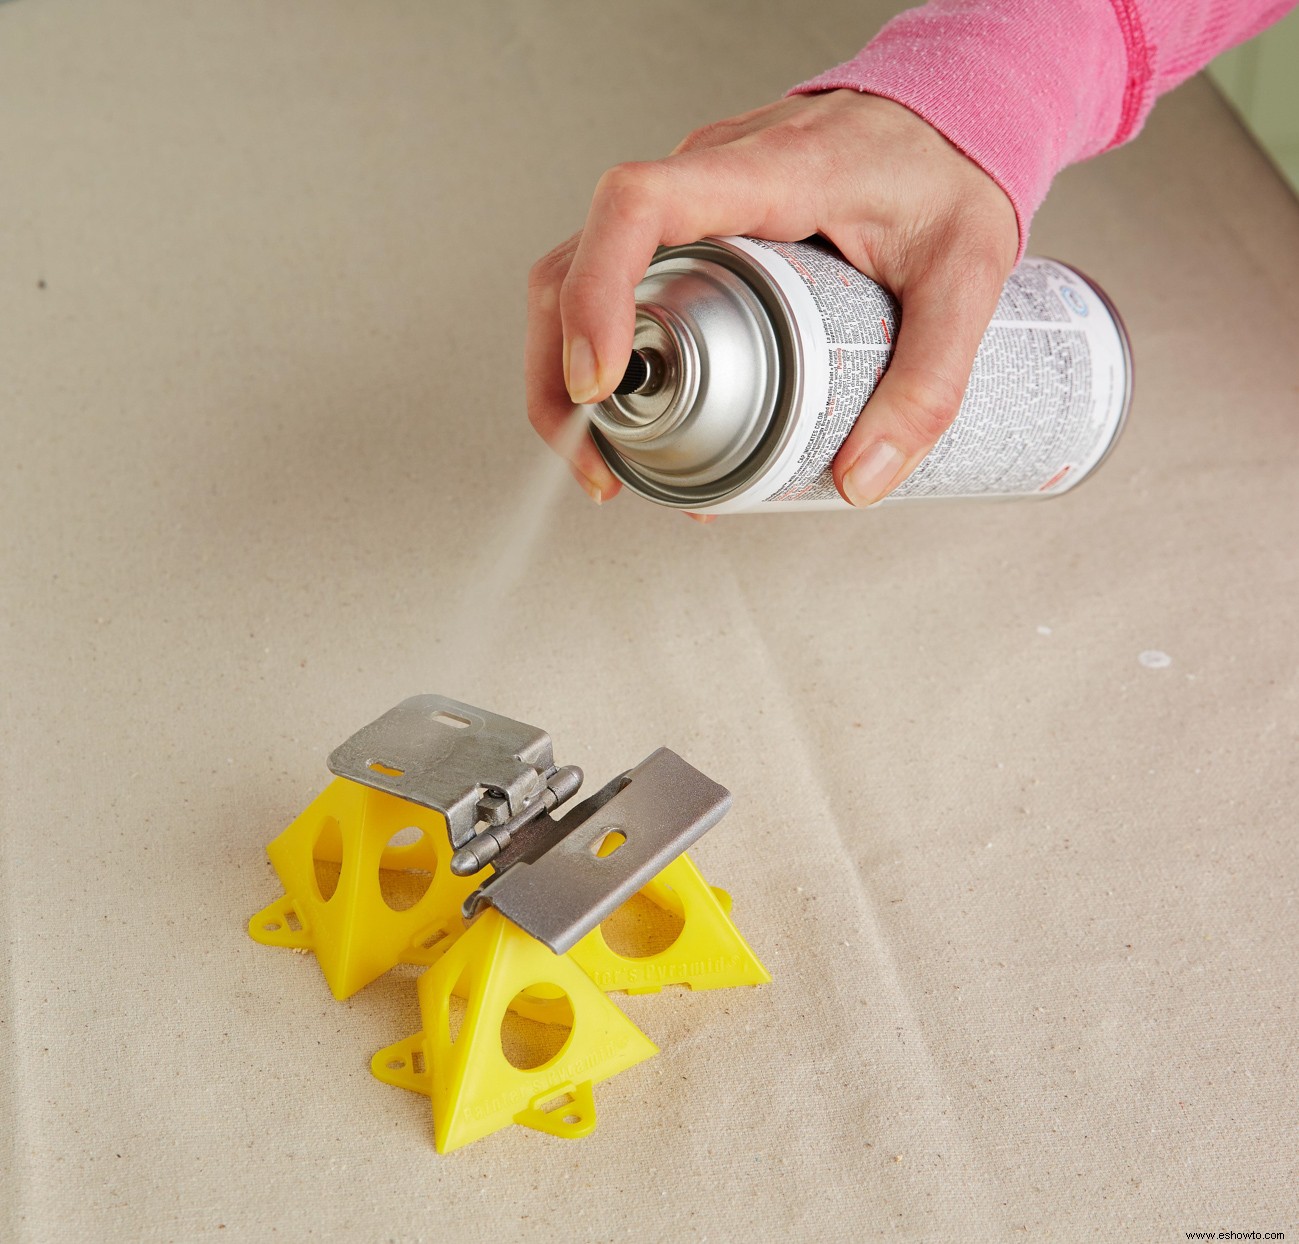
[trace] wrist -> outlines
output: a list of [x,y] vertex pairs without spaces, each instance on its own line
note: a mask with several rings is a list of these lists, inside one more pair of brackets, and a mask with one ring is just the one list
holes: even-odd
[[1014,208],[1019,232],[1019,255],[1023,254],[1031,220],[1058,169],[1106,147],[1120,123],[1126,68],[1123,42],[1110,5],[1103,0],[1075,0],[1047,7],[1038,0],[1004,0],[992,12],[987,4],[972,6],[960,0],[939,0],[893,19],[858,56],[793,89],[794,95],[844,88],[887,98],[905,107],[932,126],[1002,188]]

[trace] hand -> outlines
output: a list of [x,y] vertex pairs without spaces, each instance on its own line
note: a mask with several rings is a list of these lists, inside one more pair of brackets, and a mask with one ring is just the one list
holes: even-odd
[[978,346],[1017,256],[1019,236],[1015,209],[997,184],[922,119],[891,100],[840,89],[818,95],[793,97],[694,132],[665,160],[619,165],[602,175],[583,230],[534,265],[530,279],[526,371],[529,418],[542,437],[570,459],[575,477],[597,501],[614,496],[620,487],[589,438],[564,437],[575,406],[607,398],[621,378],[631,350],[635,288],[660,245],[684,244],[712,235],[745,234],[786,242],[822,233],[859,269],[894,293],[903,307],[892,363],[834,461],[835,482],[848,502],[865,506],[882,498],[914,469],[953,420],[959,408]]

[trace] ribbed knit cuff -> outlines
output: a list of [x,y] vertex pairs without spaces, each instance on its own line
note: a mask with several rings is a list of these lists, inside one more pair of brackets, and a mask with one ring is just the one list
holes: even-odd
[[848,88],[892,99],[922,117],[999,184],[1017,212],[1022,257],[1032,218],[1058,169],[1103,150],[1119,136],[1128,72],[1124,38],[1110,0],[935,0],[890,21],[867,47],[853,59],[794,88],[790,94]]

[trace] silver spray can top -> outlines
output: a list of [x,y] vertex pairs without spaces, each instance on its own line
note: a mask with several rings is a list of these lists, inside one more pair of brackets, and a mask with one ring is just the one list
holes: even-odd
[[726,494],[751,473],[756,459],[764,459],[788,392],[788,356],[777,333],[782,317],[772,317],[768,291],[761,291],[738,273],[732,257],[720,247],[703,244],[662,250],[637,288],[632,360],[614,394],[591,410],[594,437],[614,473],[637,492],[669,505],[703,504]]

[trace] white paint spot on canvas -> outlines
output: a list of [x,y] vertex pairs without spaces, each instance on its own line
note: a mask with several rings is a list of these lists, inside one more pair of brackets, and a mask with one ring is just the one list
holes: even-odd
[[1138,662],[1147,669],[1165,669],[1172,665],[1172,659],[1170,655],[1160,650],[1144,650],[1138,656]]
[[1036,627],[1037,634],[1044,636],[1048,636],[1052,634],[1052,628],[1044,625],[1040,625]]

